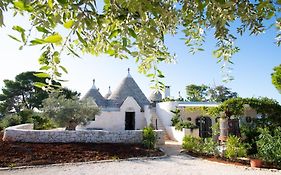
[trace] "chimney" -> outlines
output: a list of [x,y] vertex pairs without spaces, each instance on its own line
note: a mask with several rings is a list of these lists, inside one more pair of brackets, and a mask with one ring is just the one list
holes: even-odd
[[170,97],[170,86],[165,86],[165,98]]

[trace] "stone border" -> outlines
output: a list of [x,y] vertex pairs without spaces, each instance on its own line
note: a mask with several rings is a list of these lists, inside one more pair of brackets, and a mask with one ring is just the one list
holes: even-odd
[[[15,126],[6,128],[4,131],[3,141],[29,142],[32,143],[131,143],[129,144],[136,143],[141,143],[143,136],[143,130],[133,130],[115,131],[93,130],[78,130],[74,131],[58,130],[33,130],[33,124],[23,124]],[[164,132],[161,130],[155,130],[156,134],[156,144],[161,145],[165,143],[164,138]]]

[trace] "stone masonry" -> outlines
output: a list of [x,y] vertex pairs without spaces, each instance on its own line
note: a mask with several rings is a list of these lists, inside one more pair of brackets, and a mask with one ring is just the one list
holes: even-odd
[[[6,128],[4,133],[3,140],[6,141],[29,142],[38,143],[68,143],[73,142],[96,143],[142,143],[142,130],[137,130],[115,131],[93,130],[78,130],[74,131],[58,130],[33,130],[33,124],[23,124],[15,126]],[[156,130],[157,138],[157,144],[160,145],[164,144],[164,132],[161,130]]]

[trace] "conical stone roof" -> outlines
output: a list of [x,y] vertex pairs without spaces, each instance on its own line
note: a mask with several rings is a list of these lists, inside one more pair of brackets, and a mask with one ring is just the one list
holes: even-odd
[[156,92],[152,92],[149,98],[150,101],[153,102],[160,102],[162,99],[162,94],[158,91]]
[[90,98],[94,100],[96,104],[100,107],[105,107],[107,106],[107,102],[105,98],[104,100],[104,98],[100,93],[98,89],[96,88],[95,84],[95,80],[93,80],[93,85],[91,89],[87,92],[83,98],[83,99]]
[[109,98],[110,102],[111,100],[111,105],[113,105],[113,107],[120,107],[126,99],[129,96],[133,97],[141,108],[144,108],[145,105],[149,105],[150,103],[139,87],[130,74],[129,69],[128,72],[128,76],[122,80],[118,88],[113,92]]

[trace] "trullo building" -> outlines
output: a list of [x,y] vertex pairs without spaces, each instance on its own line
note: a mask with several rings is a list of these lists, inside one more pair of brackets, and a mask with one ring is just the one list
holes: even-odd
[[149,108],[150,102],[139,87],[131,75],[128,68],[128,74],[121,82],[117,88],[112,93],[110,87],[108,93],[104,96],[101,95],[98,88],[95,85],[95,80],[93,80],[93,84],[90,90],[87,92],[83,98],[89,98],[93,100],[101,110],[101,114],[95,117],[95,121],[89,122],[91,123],[84,127],[87,129],[98,129],[115,131],[118,130],[134,130],[143,129],[147,124],[146,120],[147,116],[145,116],[146,112]]

